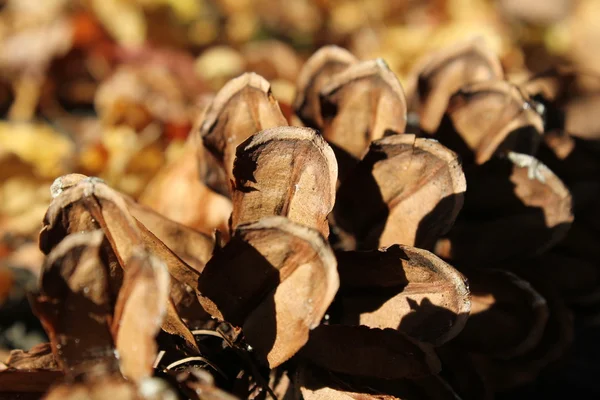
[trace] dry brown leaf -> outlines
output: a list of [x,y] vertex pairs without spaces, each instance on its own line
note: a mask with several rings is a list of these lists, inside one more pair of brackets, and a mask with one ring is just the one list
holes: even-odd
[[6,364],[10,368],[26,370],[32,370],[36,369],[43,370],[59,370],[59,368],[52,352],[52,348],[50,343],[42,343],[32,347],[29,351],[17,350],[12,350]]
[[235,179],[233,186],[232,200],[234,205],[231,217],[232,230],[241,224],[257,221],[263,217],[274,215],[284,216],[297,223],[316,229],[327,238],[329,234],[328,215],[331,211],[335,202],[335,187],[337,179],[337,164],[333,152],[329,146],[317,132],[309,128],[291,127],[279,127],[262,131],[253,136],[239,146],[233,172]]
[[116,348],[119,353],[121,371],[126,378],[138,383],[143,379],[153,376],[153,365],[157,351],[157,345],[155,339],[163,323],[163,319],[167,311],[167,304],[169,300],[170,277],[165,265],[158,260],[145,252],[141,251],[129,259],[122,286],[115,307],[114,320],[112,324],[112,332],[115,339]]
[[222,249],[218,250],[206,267],[199,279],[199,289],[202,294],[201,301],[205,309],[215,317],[242,327],[247,340],[261,360],[266,361],[272,369],[292,356],[308,341],[309,331],[319,325],[338,288],[339,282],[334,255],[323,237],[315,230],[296,224],[285,217],[264,217],[258,222],[239,226],[229,243]]
[[[138,202],[151,208],[169,219],[212,236],[215,229],[227,232],[227,222],[231,212],[231,203],[226,197],[214,192],[203,183],[200,176],[196,158],[196,150],[190,140],[183,153],[178,159],[163,168],[146,187]],[[149,226],[144,224],[151,230]]]
[[496,154],[511,151],[528,154],[534,154],[540,142],[544,129],[542,117],[534,107],[535,105],[522,89],[506,81],[498,80],[490,80],[475,83],[464,86],[450,98],[447,111],[447,118],[442,123],[435,135],[442,143],[462,156],[464,163],[483,164]]
[[424,131],[432,133],[437,131],[451,96],[463,86],[470,83],[487,80],[502,79],[503,75],[502,67],[498,58],[486,44],[483,38],[479,37],[429,54],[416,64],[412,71],[408,81],[406,90],[411,110],[418,112],[420,126]]
[[321,325],[311,332],[310,339],[300,353],[301,357],[323,368],[345,374],[383,379],[420,378],[437,373],[440,369],[440,363],[432,347],[415,341],[402,333],[391,329],[376,329],[363,326]]
[[475,168],[467,173],[467,179],[469,190],[461,216],[446,238],[438,242],[435,251],[444,258],[454,260],[462,266],[499,265],[508,260],[530,255],[540,254],[560,242],[568,232],[573,220],[571,195],[559,178],[543,164],[532,156],[510,152],[506,159],[497,159]]
[[110,370],[116,370],[118,359],[113,350],[113,339],[110,332],[110,325],[112,321],[112,309],[109,285],[109,271],[100,258],[100,248],[105,238],[101,231],[92,231],[72,234],[63,239],[50,253],[46,259],[41,277],[40,293],[32,299],[34,311],[40,319],[51,340],[52,349],[57,362],[68,375],[94,364],[104,364]]
[[321,115],[320,94],[321,89],[328,84],[332,77],[358,61],[351,53],[342,48],[331,45],[322,47],[317,51],[306,61],[299,74],[297,81],[296,96],[294,100],[293,107],[295,112],[305,125],[318,129],[322,128],[323,124]]
[[322,134],[334,147],[341,168],[345,173],[351,165],[350,161],[345,163],[346,159],[360,159],[366,151],[371,141],[379,139],[385,135],[403,133],[406,127],[407,107],[405,96],[399,81],[382,59],[356,63],[332,77],[320,92],[321,115],[323,121]]
[[506,359],[521,355],[533,349],[541,340],[548,318],[549,311],[545,299],[526,281],[507,271],[490,269],[474,269],[468,271],[467,275],[469,279],[471,294],[471,314],[463,330],[452,343],[466,351],[491,355],[502,359]]
[[390,136],[372,143],[366,156],[342,184],[339,189],[334,215],[336,225],[352,237],[347,245],[352,248],[352,240],[356,241],[356,248],[374,249],[399,243],[426,248],[432,248],[437,238],[447,232],[453,224],[462,206],[466,183],[457,155],[435,141],[404,134]]
[[236,147],[250,136],[262,130],[275,127],[288,125],[286,120],[281,111],[277,102],[272,95],[268,81],[254,73],[247,73],[228,82],[218,93],[206,113],[204,121],[200,127],[200,131],[204,145],[215,157],[227,173],[226,177],[229,181],[233,180],[233,169],[236,152]]
[[464,276],[436,256],[424,250],[405,246],[395,245],[384,250],[367,252],[340,252],[336,254],[341,284],[339,303],[342,323],[363,325],[373,328],[388,328],[397,329],[416,339],[436,345],[440,345],[456,336],[463,328],[468,318],[471,307],[468,282]]
[[125,59],[108,77],[100,82],[94,96],[94,106],[104,126],[127,126],[139,132],[153,122],[159,122],[166,125],[179,126],[187,132],[195,115],[195,103],[199,94],[205,89],[194,73],[193,59],[189,54],[172,50],[157,50],[147,46],[134,50],[122,49],[119,55]]

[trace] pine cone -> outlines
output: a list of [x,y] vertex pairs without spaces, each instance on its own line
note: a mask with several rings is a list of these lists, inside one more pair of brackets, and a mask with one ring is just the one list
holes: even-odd
[[[561,106],[556,96],[540,99],[534,81],[520,87],[503,80],[500,64],[482,42],[471,42],[432,56],[415,69],[409,99],[383,60],[361,61],[339,47],[322,47],[300,70],[293,112],[305,126],[294,126],[271,94],[269,82],[257,74],[244,74],[226,84],[203,114],[186,153],[150,186],[161,190],[148,198],[169,210],[188,210],[194,217],[176,222],[114,190],[97,178],[72,174],[58,178],[52,186],[53,200],[45,216],[39,244],[46,256],[39,287],[30,300],[51,341],[49,346],[12,356],[0,379],[16,391],[41,393],[64,376],[66,382],[52,388],[47,398],[103,397],[119,395],[123,398],[266,398],[481,399],[533,379],[567,350],[574,333],[569,305],[594,304],[599,277],[591,259],[577,249],[593,240],[593,222],[583,222],[577,237],[585,236],[588,242],[570,239],[573,216],[571,191],[584,175],[568,175],[583,164],[567,155],[588,152],[583,141],[550,132],[545,109]],[[215,203],[216,191],[231,200],[231,215]],[[575,215],[593,212],[575,197]],[[537,158],[536,154],[563,175],[566,184]],[[29,389],[23,384],[28,378],[41,380]],[[415,133],[404,133],[408,120]]]

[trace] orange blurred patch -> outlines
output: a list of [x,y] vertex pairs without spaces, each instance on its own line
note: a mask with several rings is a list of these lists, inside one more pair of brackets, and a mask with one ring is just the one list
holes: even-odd
[[80,12],[72,15],[73,35],[73,40],[74,46],[79,48],[84,47],[88,47],[94,43],[106,38],[106,36],[101,26],[94,16],[87,12]]
[[3,304],[10,292],[14,283],[14,277],[12,271],[7,268],[0,268],[0,304]]
[[191,124],[187,123],[166,123],[164,130],[164,134],[168,141],[181,140],[185,140],[188,136],[191,129]]

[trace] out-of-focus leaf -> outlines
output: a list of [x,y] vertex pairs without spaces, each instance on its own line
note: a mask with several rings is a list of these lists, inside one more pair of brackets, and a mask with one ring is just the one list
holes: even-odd
[[[169,219],[211,235],[215,229],[227,232],[227,222],[232,210],[231,202],[223,196],[210,190],[201,180],[196,159],[195,142],[187,144],[183,154],[176,160],[162,169],[148,185],[140,197],[139,202],[148,206]],[[158,235],[155,230],[142,220],[140,221],[164,241],[164,235]],[[139,216],[139,209],[132,212]],[[177,252],[175,248],[171,247],[171,243],[166,244]],[[158,228],[160,224],[151,224]]]
[[116,40],[125,46],[130,46],[134,47],[143,44],[146,38],[147,27],[143,12],[135,3],[121,0],[93,0],[91,3],[95,14],[110,33]]
[[24,72],[39,74],[45,71],[53,59],[62,56],[70,50],[72,45],[73,27],[68,19],[57,15],[53,21],[41,21],[36,24],[32,24],[23,29],[17,29],[11,33],[7,28],[6,37],[1,37],[0,44],[0,71],[9,73]]
[[[15,154],[22,160],[32,165],[34,173],[39,177],[44,178],[52,178],[67,171],[68,166],[74,154],[74,144],[65,136],[46,125],[27,123],[0,122],[0,148],[3,150],[0,154],[0,161],[5,157],[2,153],[10,153]],[[10,168],[12,165],[6,165],[1,168]],[[44,148],[44,152],[39,150]]]
[[246,61],[246,70],[253,71],[271,81],[280,79],[295,82],[299,73],[302,64],[300,59],[293,47],[283,42],[275,40],[261,40],[263,41],[250,42],[242,48],[242,53]]

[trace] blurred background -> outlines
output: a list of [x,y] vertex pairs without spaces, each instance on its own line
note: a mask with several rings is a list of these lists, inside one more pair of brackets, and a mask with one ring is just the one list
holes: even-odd
[[[600,73],[600,0],[147,0],[0,0],[0,276],[0,304],[11,304],[0,309],[0,359],[14,347],[26,348],[45,339],[34,318],[27,319],[25,290],[29,282],[34,281],[43,259],[37,248],[37,235],[50,198],[49,186],[56,177],[72,171],[100,177],[115,188],[137,198],[147,196],[145,190],[162,167],[182,154],[187,138],[211,95],[227,81],[245,71],[255,71],[268,79],[283,109],[289,109],[294,96],[296,77],[304,61],[323,44],[337,44],[350,50],[360,59],[382,57],[404,84],[413,66],[425,53],[480,35],[500,58],[508,79],[517,83],[557,65],[568,65],[590,74]],[[536,382],[506,394],[506,398],[558,397],[599,398],[600,353],[598,317],[576,326],[579,337],[569,359],[541,376]],[[600,105],[600,92],[593,92],[587,107],[590,119],[597,118],[594,104]]]

